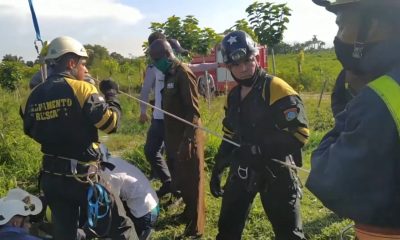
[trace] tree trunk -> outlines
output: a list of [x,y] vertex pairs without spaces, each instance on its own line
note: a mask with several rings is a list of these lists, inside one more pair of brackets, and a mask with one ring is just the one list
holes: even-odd
[[271,48],[272,58],[273,75],[276,75],[276,68],[275,59],[274,50],[275,49]]

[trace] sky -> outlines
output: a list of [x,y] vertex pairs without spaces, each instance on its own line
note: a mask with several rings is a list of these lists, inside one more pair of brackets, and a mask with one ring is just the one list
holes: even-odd
[[[234,25],[236,21],[247,17],[245,10],[255,0],[126,0],[32,0],[39,24],[42,39],[50,41],[59,36],[70,36],[85,44],[98,44],[104,46],[111,52],[117,52],[126,57],[134,57],[143,55],[142,44],[151,32],[149,28],[151,22],[165,22],[167,18],[173,15],[183,18],[188,15],[193,15],[198,19],[200,28],[208,27],[213,28],[218,34]],[[26,61],[35,59],[37,54],[33,43],[36,37],[27,0],[0,0],[0,57],[9,54],[20,56]],[[330,47],[337,30],[335,23],[335,16],[322,8],[313,4],[311,0],[267,0],[276,3],[287,3],[288,7],[292,10],[289,23],[285,32],[283,41],[288,43],[303,42],[311,39],[315,35]]]

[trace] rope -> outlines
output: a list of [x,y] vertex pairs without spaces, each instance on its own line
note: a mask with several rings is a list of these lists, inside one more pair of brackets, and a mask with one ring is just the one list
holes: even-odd
[[[95,228],[97,225],[97,221],[100,219],[104,218],[109,213],[110,209],[111,202],[109,194],[103,186],[97,183],[93,183],[88,189],[87,195],[88,205],[88,224],[90,228]],[[105,208],[103,212],[102,213],[100,208]]]
[[35,29],[36,35],[36,41],[34,42],[39,41],[43,43],[42,39],[41,38],[39,26],[35,12],[33,5],[32,0],[28,0],[29,4],[32,17],[33,23]]
[[39,26],[36,15],[33,5],[32,0],[28,0],[29,5],[31,13],[33,23],[36,35],[36,39],[34,41],[34,46],[38,55],[39,61],[41,65],[41,74],[42,82],[44,82],[47,77],[47,68],[43,56],[41,56],[38,44],[39,41],[41,45],[42,50],[43,49],[45,44],[41,38],[41,36]]
[[[81,183],[87,184],[91,184],[99,182],[99,178],[98,174],[101,168],[99,166],[99,162],[97,161],[88,162],[84,162],[71,158],[49,154],[44,153],[44,155],[60,159],[69,161],[71,165],[71,174],[59,173],[43,170],[41,171],[43,172],[57,176],[72,177],[76,180]],[[83,174],[78,174],[76,171],[77,164],[89,167],[88,172]]]
[[[131,95],[119,90],[119,94],[120,93],[124,95],[148,106],[152,108],[162,112],[167,115],[176,119],[195,128],[197,128],[214,136],[237,147],[240,147],[240,144],[226,138],[220,134],[216,132],[201,126],[196,125],[186,120],[155,106]],[[305,172],[309,174],[311,170],[309,170],[295,166],[296,165],[289,164],[280,160],[276,159],[270,159],[273,161],[282,165],[286,166],[286,167],[298,170]],[[101,82],[97,79],[93,78],[96,82]]]

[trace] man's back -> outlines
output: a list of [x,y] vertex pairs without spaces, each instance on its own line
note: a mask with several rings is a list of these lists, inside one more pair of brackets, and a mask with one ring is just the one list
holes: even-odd
[[116,166],[112,171],[106,170],[106,173],[110,174],[110,181],[114,191],[119,192],[120,199],[126,202],[132,214],[137,218],[141,217],[149,212],[158,205],[158,200],[157,195],[151,185],[151,184],[144,174],[134,165],[120,158],[110,157],[106,160]]

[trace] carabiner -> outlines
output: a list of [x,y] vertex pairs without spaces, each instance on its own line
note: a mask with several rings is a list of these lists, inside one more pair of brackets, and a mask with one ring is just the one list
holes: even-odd
[[[244,180],[248,178],[248,167],[244,168],[242,168],[239,164],[237,171],[239,177]],[[241,174],[241,172],[244,172],[244,175]]]

